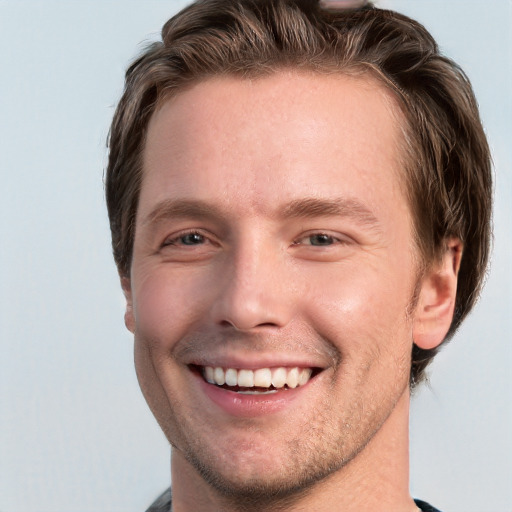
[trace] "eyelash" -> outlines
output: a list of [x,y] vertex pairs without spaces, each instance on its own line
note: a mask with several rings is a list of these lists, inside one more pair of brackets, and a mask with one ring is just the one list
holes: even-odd
[[302,240],[306,239],[310,239],[310,243],[313,237],[324,237],[330,241],[326,244],[319,243],[321,244],[317,244],[311,243],[306,245],[314,247],[329,247],[335,245],[345,245],[349,243],[349,241],[343,238],[338,237],[332,234],[320,231],[318,232],[314,232],[306,234],[298,238],[294,241],[294,245],[299,245]]
[[[199,230],[190,230],[179,233],[171,238],[166,238],[161,247],[172,246],[188,246],[192,247],[198,245],[202,245],[206,241],[211,241],[211,239]],[[182,242],[182,238],[183,239],[188,236],[192,236],[197,235],[203,239],[203,242],[195,244],[187,244]]]
[[[206,242],[212,243],[211,238],[203,233],[199,230],[190,230],[179,233],[172,238],[168,238],[163,242],[162,247],[171,246],[185,246],[192,247],[202,245]],[[305,245],[313,247],[329,247],[335,245],[342,244],[340,245],[348,244],[347,240],[340,238],[328,233],[319,231],[303,235],[293,241],[293,245],[296,246],[301,245],[301,242],[306,239],[310,239],[309,242],[314,237],[325,237],[330,242],[325,244],[320,243],[318,244],[310,243]],[[188,236],[193,236],[196,235],[202,238],[201,243],[184,243],[183,239]]]

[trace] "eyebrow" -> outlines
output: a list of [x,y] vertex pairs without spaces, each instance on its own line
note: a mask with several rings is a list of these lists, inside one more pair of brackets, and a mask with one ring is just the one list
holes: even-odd
[[292,201],[286,205],[281,214],[282,218],[297,218],[301,217],[308,218],[331,216],[347,217],[363,225],[375,228],[379,226],[379,222],[377,218],[371,210],[363,204],[357,200],[349,198],[321,199],[315,198],[306,198]]
[[[346,198],[322,199],[312,197],[293,200],[274,212],[274,216],[284,220],[292,218],[312,218],[334,216],[348,218],[366,227],[373,229],[378,229],[380,224],[377,218],[370,209],[356,199]],[[152,224],[171,218],[183,218],[206,219],[224,221],[234,214],[229,211],[204,201],[187,199],[167,199],[158,203],[143,221],[143,225]]]
[[202,219],[207,218],[212,219],[223,219],[228,216],[219,208],[211,204],[201,201],[182,199],[172,200],[174,199],[167,199],[158,203],[143,221],[143,225],[152,224],[171,218],[189,218]]

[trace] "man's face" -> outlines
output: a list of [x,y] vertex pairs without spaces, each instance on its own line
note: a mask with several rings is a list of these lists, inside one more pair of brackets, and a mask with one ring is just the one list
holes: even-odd
[[399,414],[403,416],[407,404],[412,332],[411,298],[417,281],[411,215],[400,185],[399,123],[392,96],[372,79],[281,72],[261,79],[216,78],[200,83],[166,103],[151,119],[144,156],[144,174],[138,211],[130,282],[125,284],[128,299],[127,324],[135,333],[136,370],[146,399],[172,445],[215,487],[234,493],[295,489],[324,477],[350,461]]

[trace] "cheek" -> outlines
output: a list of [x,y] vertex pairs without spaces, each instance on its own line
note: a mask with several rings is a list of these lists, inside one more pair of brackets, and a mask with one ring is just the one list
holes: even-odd
[[205,286],[198,280],[184,278],[166,271],[152,273],[135,280],[135,288],[133,308],[137,332],[141,339],[147,340],[151,343],[160,345],[164,348],[168,348],[183,336],[189,328],[203,316],[208,299],[205,293]]
[[322,335],[339,343],[342,350],[364,346],[368,348],[368,343],[381,344],[409,343],[411,327],[407,315],[407,308],[411,299],[413,287],[404,276],[409,276],[406,272],[401,273],[392,268],[373,268],[369,265],[363,269],[360,267],[356,269],[346,266],[335,273],[331,272],[319,273],[310,282],[304,295],[303,309],[308,310],[309,320]]

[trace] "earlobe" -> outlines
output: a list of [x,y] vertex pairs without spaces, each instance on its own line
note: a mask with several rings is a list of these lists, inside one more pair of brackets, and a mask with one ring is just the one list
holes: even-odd
[[427,350],[435,348],[442,343],[451,325],[455,306],[458,274],[462,257],[463,245],[458,238],[449,238],[446,243],[446,249],[439,263],[432,267],[424,276],[422,280],[415,312],[413,331],[414,343],[420,348]]
[[126,307],[124,317],[125,325],[130,332],[134,333],[135,327],[135,323],[133,311],[133,306],[131,285],[131,281],[129,277],[121,277],[121,284],[123,292],[126,302]]

